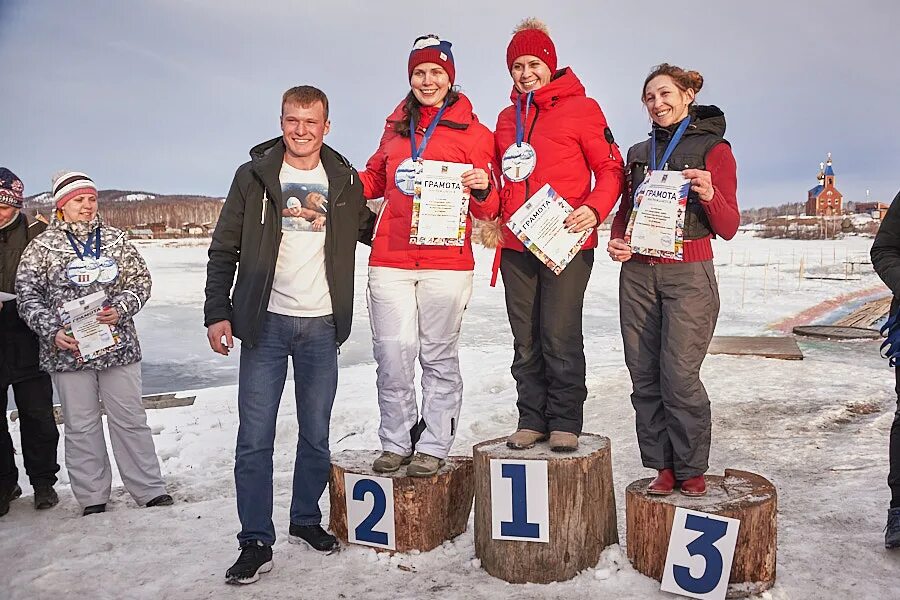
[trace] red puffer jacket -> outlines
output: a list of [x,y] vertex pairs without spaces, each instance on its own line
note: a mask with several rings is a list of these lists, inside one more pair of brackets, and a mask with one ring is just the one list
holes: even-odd
[[[525,141],[534,147],[537,158],[536,166],[528,179],[514,183],[504,176],[500,196],[503,223],[547,182],[574,208],[586,204],[596,212],[599,221],[605,219],[614,206],[620,194],[624,179],[623,160],[598,103],[585,95],[585,89],[571,69],[565,67],[546,85],[535,91],[525,127]],[[516,99],[520,94],[514,87],[510,97],[514,103],[499,114],[495,135],[496,158],[499,173],[503,154],[516,140]],[[503,227],[503,247],[523,252],[525,248],[507,227]],[[584,243],[583,250],[597,247],[596,229]],[[525,95],[521,95],[521,108],[524,119]],[[596,180],[592,189],[592,174]]]
[[[500,199],[494,188],[482,202],[470,198],[465,247],[417,246],[409,243],[413,196],[407,196],[396,187],[394,176],[399,165],[410,156],[410,139],[395,132],[395,123],[403,119],[402,102],[387,119],[379,147],[369,160],[364,171],[359,174],[363,183],[366,199],[385,198],[375,226],[369,264],[375,266],[416,269],[473,270],[474,262],[471,245],[472,217],[485,220],[496,218]],[[460,93],[458,100],[447,108],[427,145],[421,159],[473,164],[474,168],[482,168],[491,176],[494,157],[494,142],[492,132],[479,122],[468,99]],[[423,107],[416,132],[416,142],[420,145],[425,130],[438,111],[437,107]]]

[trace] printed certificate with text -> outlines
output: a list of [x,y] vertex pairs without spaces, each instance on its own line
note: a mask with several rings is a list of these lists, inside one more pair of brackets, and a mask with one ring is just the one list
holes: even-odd
[[473,168],[470,164],[423,160],[417,166],[414,190],[410,238],[410,243],[417,245],[461,246],[465,245],[467,219],[470,195],[461,182],[462,174]]
[[679,260],[683,260],[683,229],[690,183],[679,171],[658,171],[650,171],[647,177],[635,193],[634,206],[626,229],[625,242],[630,244],[633,252],[642,255]]
[[102,290],[86,296],[64,303],[59,312],[68,333],[78,341],[78,352],[84,362],[101,355],[106,350],[116,345],[118,341],[118,337],[109,325],[99,323],[96,319],[97,314],[103,309],[107,301],[106,295]]
[[572,233],[562,223],[573,210],[569,203],[558,195],[549,184],[545,184],[510,217],[506,225],[527,248],[556,274],[560,274],[579,251],[593,229],[589,229],[579,233]]

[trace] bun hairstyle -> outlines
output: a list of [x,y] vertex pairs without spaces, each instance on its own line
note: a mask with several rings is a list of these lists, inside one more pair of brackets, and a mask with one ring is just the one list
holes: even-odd
[[669,76],[681,91],[685,92],[689,89],[693,91],[695,95],[701,90],[704,80],[703,76],[696,70],[686,70],[680,67],[667,63],[663,63],[653,68],[646,78],[642,87],[641,96],[641,100],[643,103],[644,94],[648,83],[657,76]]

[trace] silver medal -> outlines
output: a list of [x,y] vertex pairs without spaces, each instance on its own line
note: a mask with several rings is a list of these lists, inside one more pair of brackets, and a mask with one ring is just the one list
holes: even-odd
[[513,182],[519,182],[524,180],[531,175],[536,165],[536,153],[533,147],[525,141],[521,145],[515,144],[510,145],[504,153],[502,159],[502,171],[504,176],[509,180]]
[[119,272],[119,268],[115,260],[109,257],[101,257],[98,262],[99,269],[98,282],[104,284],[112,282],[118,277]]
[[71,282],[79,286],[87,286],[97,281],[100,275],[100,266],[96,260],[92,258],[84,258],[82,259],[76,259],[70,262],[66,267],[66,278]]
[[404,194],[409,196],[413,196],[415,191],[415,186],[414,186],[417,167],[417,162],[413,161],[412,158],[407,158],[397,168],[394,179],[396,187]]

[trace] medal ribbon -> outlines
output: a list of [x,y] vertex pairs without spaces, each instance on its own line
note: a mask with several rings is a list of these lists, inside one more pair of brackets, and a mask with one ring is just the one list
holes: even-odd
[[659,163],[657,162],[656,129],[654,129],[651,138],[650,168],[654,171],[658,169],[658,164],[660,163],[665,166],[672,153],[689,125],[691,120],[689,115],[681,123],[667,146],[663,156]]
[[95,229],[95,234],[93,237],[89,234],[88,239],[82,244],[78,238],[68,231],[66,233],[68,240],[79,260],[83,260],[85,256],[91,256],[96,259],[100,259],[100,228]]
[[411,155],[412,161],[417,161],[422,154],[423,154],[429,140],[437,126],[447,106],[446,100],[444,104],[439,110],[432,121],[423,134],[423,139],[420,145],[417,148],[416,141],[415,130],[417,129],[417,125],[411,128],[410,135]]
[[525,132],[525,126],[527,123],[528,115],[533,96],[533,92],[529,92],[526,96],[524,121],[522,118],[521,111],[521,98],[522,94],[519,94],[516,99],[516,146],[520,148],[524,140]]

